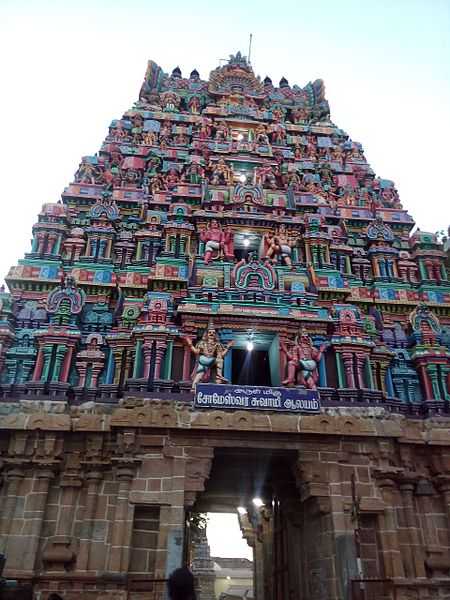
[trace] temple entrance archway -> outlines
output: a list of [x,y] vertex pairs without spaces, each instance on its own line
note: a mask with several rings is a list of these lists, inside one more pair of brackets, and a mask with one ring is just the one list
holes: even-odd
[[292,506],[297,505],[300,511],[299,493],[296,484],[294,474],[297,452],[289,450],[247,448],[243,449],[216,448],[210,475],[204,491],[199,495],[193,509],[193,513],[206,513],[217,512],[238,514],[242,534],[253,551],[254,579],[254,600],[304,600],[307,596],[301,595],[299,573],[301,569],[300,549]]

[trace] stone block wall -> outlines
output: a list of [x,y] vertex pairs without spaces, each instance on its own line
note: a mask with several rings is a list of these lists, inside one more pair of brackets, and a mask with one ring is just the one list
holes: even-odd
[[[165,419],[153,423],[154,406],[143,405],[96,414],[77,412],[53,418],[36,407],[35,413],[1,419],[0,451],[2,471],[0,494],[0,544],[7,557],[6,575],[33,584],[36,596],[46,600],[52,591],[67,600],[100,597],[151,600],[161,594],[166,576],[183,561],[185,515],[202,495],[210,473],[215,451],[232,452],[236,449],[280,453],[289,468],[292,482],[274,471],[267,475],[282,507],[277,518],[268,503],[256,527],[247,521],[245,535],[255,549],[256,600],[272,600],[272,591],[285,590],[296,600],[341,600],[349,598],[352,578],[358,577],[356,536],[358,536],[363,577],[385,578],[400,600],[445,597],[450,587],[450,437],[447,420],[412,421],[405,418],[327,415],[300,417],[267,415],[264,420],[217,411],[199,414],[181,407],[164,407]],[[250,477],[242,458],[242,478]],[[281,555],[287,567],[280,568]]]

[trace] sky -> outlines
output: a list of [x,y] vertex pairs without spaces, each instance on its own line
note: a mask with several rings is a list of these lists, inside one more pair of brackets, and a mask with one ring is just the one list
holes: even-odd
[[246,558],[253,560],[253,551],[242,537],[239,524],[237,513],[208,513],[207,532],[208,543],[210,547],[210,552],[213,557],[235,558],[239,557]]
[[[303,85],[318,78],[324,79],[333,121],[363,146],[368,160],[377,174],[396,183],[402,201],[422,230],[435,231],[446,228],[450,222],[449,193],[445,180],[450,168],[448,141],[450,137],[450,0],[267,0],[236,0],[218,1],[93,0],[0,0],[0,112],[2,116],[0,154],[1,193],[0,244],[0,279],[30,248],[31,228],[43,203],[57,202],[63,189],[72,179],[82,156],[98,152],[112,118],[119,118],[137,99],[148,59],[153,59],[168,73],[178,64],[186,76],[196,67],[203,79],[224,59],[240,50],[247,55],[249,33],[253,34],[251,61],[256,74],[271,77],[276,84],[283,75],[293,84]],[[222,555],[229,549],[241,549],[239,529],[223,522],[209,535],[213,554]]]

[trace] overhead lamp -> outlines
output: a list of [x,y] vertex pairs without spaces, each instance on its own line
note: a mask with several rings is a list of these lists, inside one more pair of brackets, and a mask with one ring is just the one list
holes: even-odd
[[237,512],[242,516],[246,514],[247,514],[247,509],[245,507],[241,506],[240,506],[238,507],[237,508]]
[[239,179],[240,183],[245,184],[247,180],[247,176],[245,174],[241,174],[239,177]]
[[261,498],[257,497],[256,497],[254,498],[253,498],[252,502],[256,508],[260,508],[265,505]]
[[244,235],[243,243],[244,247],[248,247],[250,244],[250,240],[248,236],[246,235]]
[[248,352],[252,352],[254,348],[254,344],[253,341],[249,340],[246,343],[246,349]]
[[241,133],[239,133],[237,137],[237,139],[239,142],[243,140],[244,138],[243,134]]

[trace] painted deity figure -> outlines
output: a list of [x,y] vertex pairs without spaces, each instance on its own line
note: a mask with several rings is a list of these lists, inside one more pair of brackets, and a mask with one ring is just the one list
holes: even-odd
[[219,223],[216,219],[212,219],[210,224],[206,230],[200,233],[200,238],[205,244],[204,264],[208,264],[212,261],[210,260],[217,259],[223,251],[227,259],[233,257],[233,238],[231,230],[223,231]]
[[297,160],[301,160],[303,157],[303,150],[301,146],[300,145],[296,145],[294,151],[294,158]]
[[170,123],[169,122],[165,122],[161,128],[160,133],[160,142],[164,141],[167,143],[171,142],[172,127]]
[[175,187],[178,183],[180,178],[178,171],[174,168],[170,168],[165,178],[166,183],[169,189],[171,189]]
[[255,135],[257,144],[264,145],[269,145],[269,140],[266,129],[265,125],[259,124],[255,131]]
[[287,178],[287,183],[288,185],[293,191],[298,192],[301,190],[301,186],[302,182],[301,178],[297,171],[295,172],[290,174]]
[[98,168],[94,165],[88,162],[83,161],[80,166],[75,176],[75,181],[81,183],[87,183],[94,184],[98,183],[100,174]]
[[178,111],[179,106],[180,102],[180,98],[174,92],[170,91],[163,93],[161,97],[163,102],[163,110],[169,112],[174,112]]
[[192,342],[189,338],[183,338],[183,340],[188,346],[193,354],[197,355],[197,362],[194,370],[191,391],[195,391],[196,385],[201,382],[210,380],[213,370],[215,377],[215,383],[228,383],[223,374],[223,370],[224,358],[233,343],[232,341],[225,345],[220,342],[214,328],[209,327],[203,335],[201,340],[194,346]]
[[232,180],[232,171],[223,158],[220,158],[217,163],[208,165],[212,172],[210,182],[214,185],[218,185],[223,184],[227,185],[231,184]]
[[224,121],[220,121],[216,126],[216,130],[215,137],[216,141],[224,141],[228,139],[229,135],[229,130],[225,122]]
[[273,189],[277,189],[277,185],[276,174],[274,168],[270,165],[262,165],[255,169],[255,185],[261,185],[266,188]]
[[197,96],[193,96],[189,99],[188,103],[188,107],[191,113],[194,114],[198,114],[200,113],[201,105],[200,100]]
[[156,173],[156,175],[151,179],[150,186],[151,193],[154,194],[162,191],[166,191],[167,190],[167,186],[164,177],[161,173]]
[[199,139],[204,140],[209,139],[211,135],[211,123],[210,119],[203,118],[198,133],[198,135]]
[[307,120],[308,115],[308,111],[305,108],[301,107],[297,107],[291,110],[291,117],[292,121],[294,124],[305,123]]
[[266,252],[266,258],[272,261],[276,261],[279,256],[285,264],[292,269],[293,268],[292,261],[292,249],[298,241],[290,236],[284,224],[281,224],[275,233],[268,238],[267,242],[268,244],[268,248]]
[[204,172],[201,166],[196,163],[192,163],[188,168],[186,172],[188,182],[192,184],[200,184],[204,177]]
[[286,140],[286,131],[284,126],[280,124],[276,124],[272,126],[272,143],[277,144],[284,144]]
[[157,134],[153,131],[147,131],[143,133],[142,140],[143,144],[151,146],[155,145],[157,141]]
[[313,390],[317,389],[318,375],[318,364],[327,345],[317,348],[313,345],[309,335],[305,333],[301,333],[295,340],[294,344],[289,349],[282,341],[281,348],[287,359],[287,377],[281,384],[285,386],[292,386],[299,385],[308,389]]

